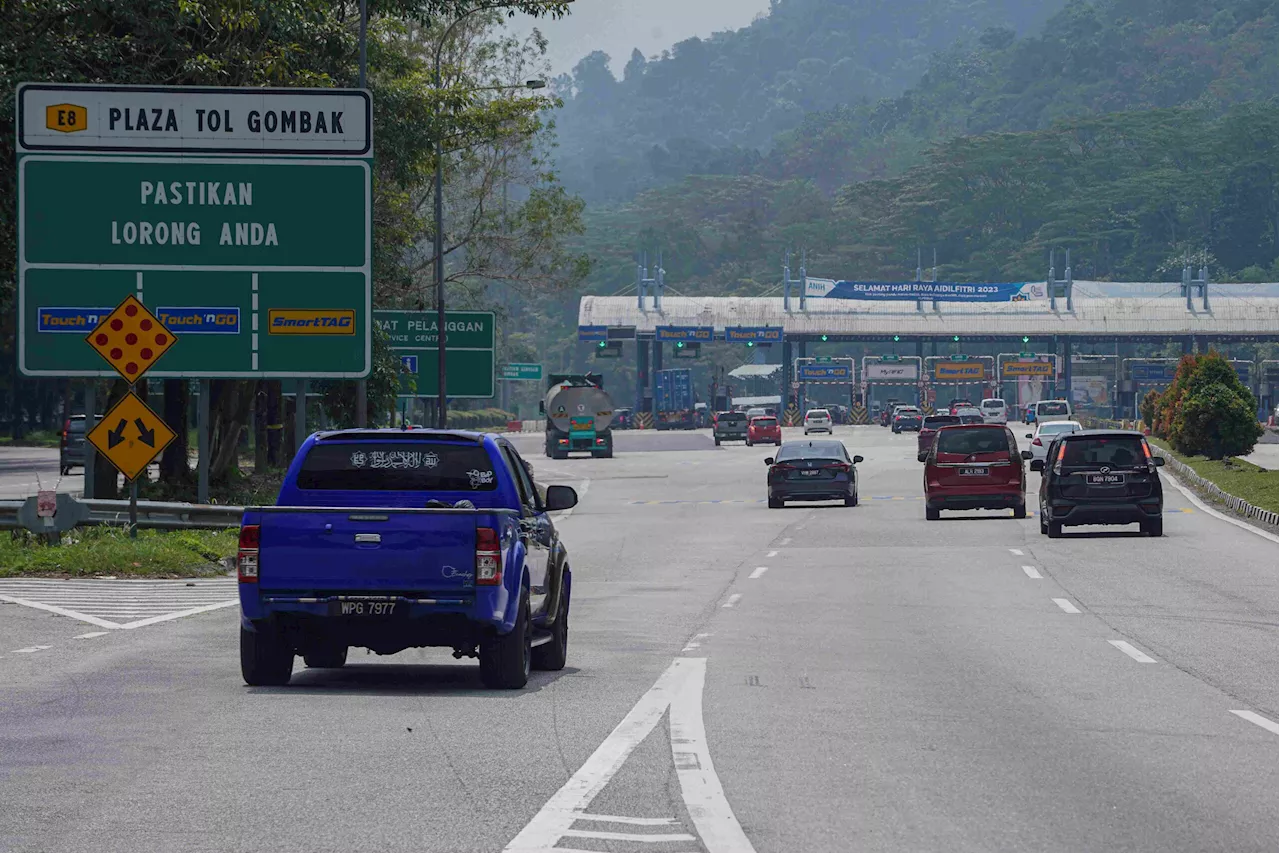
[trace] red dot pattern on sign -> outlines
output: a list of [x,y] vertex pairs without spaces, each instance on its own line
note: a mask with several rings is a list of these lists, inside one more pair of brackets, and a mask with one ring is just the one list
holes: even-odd
[[100,346],[104,346],[108,343],[109,339],[107,335],[103,333],[99,333],[95,339],[96,343]]
[[123,328],[123,321],[118,318],[111,320],[111,329],[114,331],[121,331]]
[[153,350],[149,348],[144,347],[140,353],[141,357],[145,360],[150,360],[153,356]]
[[128,333],[125,338],[126,345],[132,346],[136,345],[138,340],[137,335],[133,333]]
[[123,357],[122,349],[118,348],[113,348],[110,352],[110,359],[117,360]]
[[133,362],[129,362],[129,363],[125,365],[125,371],[131,375],[137,373],[138,368],[137,364]]
[[125,312],[127,316],[132,317],[137,314],[137,306],[131,304],[125,306]]
[[167,343],[168,339],[165,334],[162,333],[155,336],[155,343],[159,346],[163,346]]
[[148,319],[143,319],[139,324],[142,331],[149,331],[152,327],[152,322]]

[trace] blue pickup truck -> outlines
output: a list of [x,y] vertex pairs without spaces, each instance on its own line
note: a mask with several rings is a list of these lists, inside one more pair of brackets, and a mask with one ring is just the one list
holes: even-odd
[[291,679],[295,655],[301,655],[309,668],[343,667],[349,647],[365,647],[383,656],[413,647],[451,647],[455,657],[478,657],[485,686],[517,690],[525,685],[531,669],[559,670],[566,662],[572,572],[549,513],[575,506],[577,493],[566,485],[537,486],[529,467],[509,441],[498,435],[455,431],[362,429],[315,433],[304,442],[286,474],[275,506],[246,507],[241,526],[237,563],[241,612],[241,668],[247,685],[284,685]]

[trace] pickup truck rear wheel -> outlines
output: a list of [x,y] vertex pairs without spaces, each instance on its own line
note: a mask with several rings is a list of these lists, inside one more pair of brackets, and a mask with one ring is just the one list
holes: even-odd
[[290,681],[293,665],[294,650],[285,643],[284,639],[278,631],[266,628],[256,631],[249,631],[242,626],[240,637],[241,667],[243,680],[250,686],[282,686]]
[[567,660],[568,628],[568,618],[570,593],[566,590],[561,596],[554,622],[550,629],[552,640],[532,649],[531,665],[533,669],[548,671],[557,671],[563,669]]
[[483,684],[492,689],[520,689],[526,685],[531,667],[531,654],[532,626],[529,616],[529,598],[527,590],[522,590],[515,624],[509,634],[501,635],[492,632],[482,640],[480,647],[480,668]]

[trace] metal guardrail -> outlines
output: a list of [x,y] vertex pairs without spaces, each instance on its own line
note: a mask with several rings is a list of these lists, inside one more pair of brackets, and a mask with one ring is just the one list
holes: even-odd
[[[141,528],[162,529],[222,529],[239,526],[245,508],[239,506],[209,505],[139,500],[137,504],[137,526]],[[24,505],[35,503],[36,498],[0,501],[0,529],[30,529],[34,532],[65,529],[69,526],[117,525],[126,527],[129,523],[129,500],[72,500],[75,511],[68,513],[73,520],[71,525],[55,523],[47,526],[34,526],[24,523],[22,515],[35,519],[34,505],[26,514],[22,512]]]

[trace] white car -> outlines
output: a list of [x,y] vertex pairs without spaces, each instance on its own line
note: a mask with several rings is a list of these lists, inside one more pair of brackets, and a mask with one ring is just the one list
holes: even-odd
[[1034,434],[1027,434],[1027,437],[1032,439],[1030,450],[1033,454],[1032,459],[1046,460],[1048,446],[1057,435],[1082,430],[1082,425],[1076,421],[1050,421],[1043,423],[1039,423]]
[[980,423],[985,422],[985,418],[981,409],[970,406],[962,406],[955,409],[954,414],[961,419],[960,423]]
[[1006,424],[1008,419],[1008,410],[1005,401],[1001,398],[988,398],[981,401],[980,407],[985,423]]
[[825,409],[810,409],[805,415],[803,423],[804,434],[808,435],[812,432],[825,432],[832,435],[833,429],[833,423],[829,412]]

